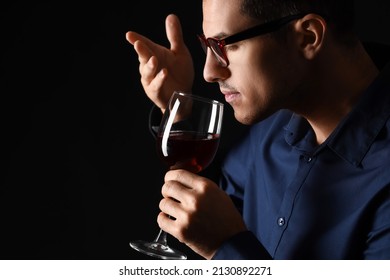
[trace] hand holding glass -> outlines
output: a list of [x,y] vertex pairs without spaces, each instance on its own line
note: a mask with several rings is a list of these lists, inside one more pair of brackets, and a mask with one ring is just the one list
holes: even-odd
[[[187,94],[179,92],[174,92],[165,111],[158,130],[156,141],[157,152],[161,160],[171,169],[184,169],[196,173],[200,172],[210,164],[214,158],[219,145],[223,114],[223,103],[213,100],[191,94]],[[130,242],[130,246],[134,249],[153,257],[164,259],[185,259],[188,257],[181,252],[168,246],[167,241],[167,234],[161,230],[154,241],[150,242],[140,240],[136,241]]]

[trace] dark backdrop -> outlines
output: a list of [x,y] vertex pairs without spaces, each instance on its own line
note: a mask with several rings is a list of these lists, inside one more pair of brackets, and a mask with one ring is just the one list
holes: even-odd
[[[0,193],[0,259],[145,259],[149,258],[130,249],[128,243],[132,239],[154,239],[158,231],[156,219],[164,170],[155,153],[153,140],[148,130],[148,115],[151,103],[144,94],[139,81],[138,61],[132,47],[125,39],[125,31],[134,29],[162,43],[167,44],[164,27],[165,16],[169,13],[177,13],[182,21],[186,41],[195,57],[195,66],[197,71],[195,92],[221,100],[217,87],[203,82],[202,75],[203,55],[195,34],[201,31],[201,1],[141,1],[136,4],[132,1],[15,1],[0,6],[0,60],[1,152],[2,171]],[[357,29],[363,40],[390,43],[388,32],[389,1],[357,1],[358,21]],[[231,108],[227,105],[227,110],[222,151],[230,144],[230,137],[238,134],[242,129],[233,119]],[[200,258],[171,237],[169,242],[187,252],[192,259]],[[214,176],[213,167],[205,175]]]

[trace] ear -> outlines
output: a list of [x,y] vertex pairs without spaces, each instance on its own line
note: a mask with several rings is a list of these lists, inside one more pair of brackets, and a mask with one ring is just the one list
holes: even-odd
[[316,14],[309,14],[304,17],[296,22],[294,29],[296,33],[298,46],[306,59],[311,60],[315,58],[323,46],[325,35],[327,31],[327,24],[323,17]]

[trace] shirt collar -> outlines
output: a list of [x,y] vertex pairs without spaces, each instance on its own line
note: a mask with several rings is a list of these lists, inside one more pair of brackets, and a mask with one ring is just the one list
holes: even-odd
[[357,166],[361,163],[372,144],[386,123],[390,116],[390,62],[381,72],[380,74],[365,92],[360,100],[353,110],[348,114],[331,135],[322,145],[316,147],[314,140],[314,133],[307,121],[301,117],[294,114],[285,128],[286,132],[285,136],[286,142],[300,150],[316,154],[325,146],[329,147],[336,153],[347,161]]

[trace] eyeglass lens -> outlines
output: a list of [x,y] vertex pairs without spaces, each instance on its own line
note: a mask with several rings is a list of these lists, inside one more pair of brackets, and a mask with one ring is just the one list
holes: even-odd
[[204,36],[199,36],[199,39],[201,43],[201,45],[205,53],[207,54],[207,48],[210,47],[210,48],[215,56],[215,57],[222,67],[223,66],[227,66],[227,59],[222,46],[220,46],[218,40],[211,38],[206,39]]

